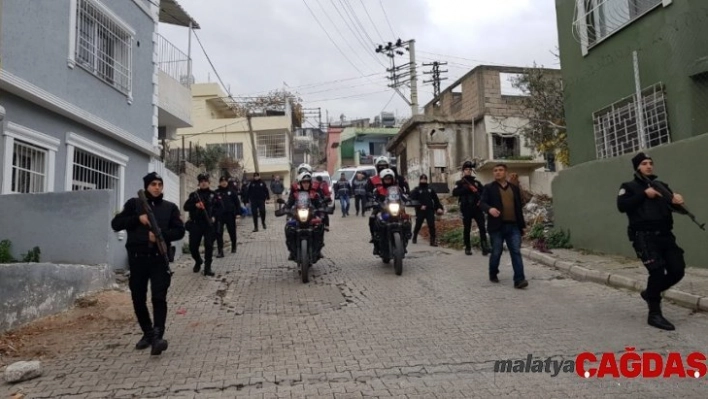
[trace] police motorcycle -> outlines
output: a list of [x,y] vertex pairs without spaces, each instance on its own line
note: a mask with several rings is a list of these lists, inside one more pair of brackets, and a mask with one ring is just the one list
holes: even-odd
[[[286,237],[289,231],[294,239],[295,251],[295,256],[294,260],[297,264],[299,268],[301,277],[303,283],[309,283],[309,268],[318,261],[321,247],[317,248],[316,236],[324,237],[324,229],[323,220],[317,215],[325,212],[330,215],[334,213],[334,207],[330,206],[325,208],[316,208],[310,196],[309,192],[300,190],[297,194],[297,199],[294,205],[290,209],[281,207],[286,203],[282,198],[277,201],[281,206],[275,213],[276,217],[280,217],[284,215],[288,215],[288,219],[286,222]],[[318,244],[323,247],[323,242]]]
[[394,270],[396,275],[402,275],[403,269],[402,261],[407,251],[407,245],[409,240],[412,236],[410,215],[405,212],[405,207],[414,207],[419,205],[417,201],[408,200],[398,185],[392,185],[386,189],[385,199],[381,202],[375,201],[369,202],[366,206],[378,212],[375,223],[376,223],[374,239],[379,241],[379,255],[385,264],[389,264],[392,258],[394,261]]

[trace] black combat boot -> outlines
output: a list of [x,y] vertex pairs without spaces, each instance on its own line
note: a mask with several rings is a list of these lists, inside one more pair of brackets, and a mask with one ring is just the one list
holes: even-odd
[[487,238],[484,238],[480,240],[480,242],[482,251],[482,255],[485,256],[489,255],[491,252],[488,242],[486,239]]
[[[662,314],[660,302],[656,302],[648,302],[649,307],[648,324],[651,326],[661,329],[671,331],[675,330],[675,326],[670,322],[664,318]],[[642,292],[642,298],[646,297],[645,291]]]
[[236,253],[236,249],[237,247],[235,242],[233,242],[231,246],[231,253]]
[[159,328],[154,328],[154,338],[152,344],[151,355],[159,355],[168,348],[168,342],[163,339],[164,331]]
[[435,236],[431,236],[430,239],[430,246],[434,247],[438,247],[437,241]]
[[466,247],[465,250],[465,254],[467,255],[471,255],[473,254],[470,247]]
[[411,241],[413,244],[417,244],[417,234],[414,234]]
[[142,337],[137,343],[134,349],[141,350],[145,349],[151,346],[154,338],[154,331],[151,329],[145,329]]
[[211,269],[211,264],[206,264],[205,267],[204,272],[204,276],[215,276],[215,274]]
[[196,261],[194,267],[193,266],[193,271],[194,273],[198,273],[201,269],[202,262],[203,261],[200,260]]
[[223,249],[219,249],[217,254],[216,257],[217,258],[223,258],[224,256]]

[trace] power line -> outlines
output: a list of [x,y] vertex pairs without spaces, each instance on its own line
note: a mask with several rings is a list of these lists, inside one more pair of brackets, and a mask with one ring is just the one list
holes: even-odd
[[382,42],[384,41],[383,37],[380,32],[379,32],[377,27],[368,11],[367,7],[366,6],[363,2],[363,0],[359,0],[365,12],[380,40]]
[[363,76],[364,74],[346,55],[336,43],[332,38],[319,20],[314,13],[305,0],[303,2],[313,17],[329,39],[342,55],[354,68],[356,70]]
[[387,23],[391,31],[391,33],[393,37],[397,37],[398,35],[395,34],[389,19],[386,12],[383,2],[383,0],[380,0],[379,2],[384,15]]
[[379,91],[366,93],[362,93],[349,96],[339,97],[335,98],[323,99],[308,101],[306,102],[308,103],[313,103],[326,101],[330,101],[349,98],[361,97],[365,97],[371,95],[388,92],[388,90],[382,90],[384,91]]
[[[338,0],[342,6],[349,19],[345,18],[345,17],[340,10],[336,5],[333,0],[330,1],[335,10],[358,42],[364,49],[365,52],[373,58],[377,63],[381,64],[379,60],[372,54],[370,53],[363,37],[357,29],[346,8],[342,5],[342,0]],[[350,25],[350,21],[353,23]]]
[[395,91],[394,91],[388,101],[382,108],[381,112],[379,114],[383,113],[387,106],[390,104],[394,97],[396,93]]

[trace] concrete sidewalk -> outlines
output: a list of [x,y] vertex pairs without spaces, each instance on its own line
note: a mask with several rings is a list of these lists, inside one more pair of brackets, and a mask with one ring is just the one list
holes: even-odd
[[[590,281],[618,288],[630,289],[638,292],[645,289],[648,274],[645,267],[639,260],[620,256],[592,254],[581,250],[553,249],[551,253],[542,253],[526,246],[521,251],[525,257],[535,262],[567,272],[573,278],[580,281]],[[708,311],[708,269],[687,267],[684,279],[671,289],[664,292],[664,298],[672,301],[681,306],[695,310]]]

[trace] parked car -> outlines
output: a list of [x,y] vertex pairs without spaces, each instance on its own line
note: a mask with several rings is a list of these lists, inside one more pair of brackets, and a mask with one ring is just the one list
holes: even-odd
[[342,173],[344,173],[347,180],[352,183],[356,173],[360,172],[364,174],[367,179],[372,176],[376,174],[376,168],[372,165],[365,165],[367,166],[349,167],[341,168],[335,173],[334,178],[338,181]]

